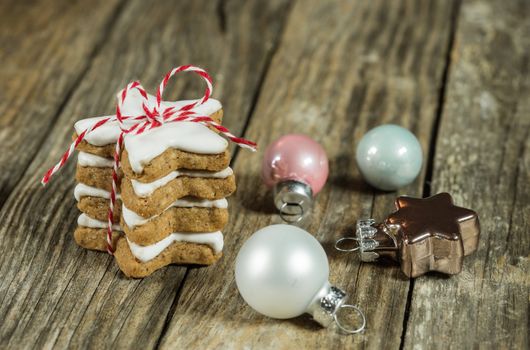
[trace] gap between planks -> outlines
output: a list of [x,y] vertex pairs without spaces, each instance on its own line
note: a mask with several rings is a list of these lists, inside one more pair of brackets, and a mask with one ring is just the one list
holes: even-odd
[[[433,123],[431,134],[426,167],[426,174],[424,179],[424,183],[422,196],[423,198],[431,196],[431,187],[436,149],[436,145],[438,137],[438,132],[443,112],[449,76],[450,67],[452,62],[452,56],[458,24],[458,19],[462,0],[455,0],[451,15],[450,30],[449,39],[447,45],[444,70],[443,70],[441,83],[439,91],[438,102],[435,114],[435,119]],[[410,317],[410,312],[415,284],[415,279],[410,279],[403,321],[403,327],[400,342],[399,349],[403,350],[405,345],[405,341],[408,328],[408,324]]]

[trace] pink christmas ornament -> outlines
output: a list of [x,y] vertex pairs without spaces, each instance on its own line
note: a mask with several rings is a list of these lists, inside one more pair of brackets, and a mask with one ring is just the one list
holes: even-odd
[[329,172],[328,159],[324,150],[320,145],[308,136],[299,134],[290,134],[281,137],[269,145],[265,151],[262,166],[262,179],[266,185],[274,190],[274,201],[283,219],[289,222],[300,221],[304,215],[308,213],[311,207],[314,195],[321,191],[327,179]]

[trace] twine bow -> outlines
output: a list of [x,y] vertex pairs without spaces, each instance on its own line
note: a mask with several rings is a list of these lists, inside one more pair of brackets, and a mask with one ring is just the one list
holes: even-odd
[[[47,171],[41,181],[43,185],[47,184],[52,176],[63,167],[79,144],[83,141],[88,134],[105,124],[117,121],[121,130],[116,144],[112,176],[112,185],[109,203],[107,235],[107,252],[112,255],[115,251],[112,242],[112,226],[114,222],[114,210],[116,199],[118,175],[118,169],[120,165],[120,156],[125,134],[137,135],[149,130],[159,127],[166,123],[177,122],[191,122],[198,123],[214,128],[231,141],[242,147],[255,151],[256,144],[248,140],[234,136],[228,129],[217,123],[208,116],[201,116],[196,112],[196,108],[206,102],[210,97],[213,91],[212,80],[208,73],[203,69],[189,65],[185,65],[173,69],[166,75],[160,84],[156,96],[155,106],[150,106],[147,93],[139,81],[130,82],[117,96],[116,115],[101,120],[81,132],[63,155],[58,163]],[[162,105],[162,95],[170,79],[179,72],[192,72],[197,74],[207,83],[204,95],[201,99],[181,107],[177,109],[173,106],[166,107]],[[140,106],[144,114],[137,116],[124,116],[122,112],[126,98],[132,91],[136,91],[141,95]],[[133,121],[126,125],[126,121]]]

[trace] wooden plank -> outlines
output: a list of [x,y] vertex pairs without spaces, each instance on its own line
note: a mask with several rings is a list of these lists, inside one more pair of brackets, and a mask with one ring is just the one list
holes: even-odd
[[80,78],[84,75],[93,55],[97,51],[111,26],[114,16],[120,4],[120,0],[87,2],[55,1],[41,1],[25,2],[14,0],[0,3],[0,63],[0,161],[0,208],[5,201],[40,148],[43,141],[54,120],[61,111],[65,101]]
[[530,14],[530,4],[526,1],[494,1],[470,0],[463,3],[459,20],[449,79],[447,99],[443,113],[437,142],[433,178],[433,192],[447,191],[453,194],[457,204],[474,208],[479,214],[482,230],[478,252],[466,259],[462,273],[450,278],[427,276],[416,279],[406,336],[406,348],[459,348],[528,349],[530,271],[529,256],[530,238],[528,234],[530,227],[530,82],[529,77],[530,27],[528,21]]
[[[43,190],[38,182],[44,171],[54,163],[67,146],[75,120],[92,115],[100,115],[113,110],[115,92],[131,79],[140,78],[147,89],[152,92],[168,69],[176,65],[192,62],[210,69],[217,83],[215,96],[228,104],[225,110],[226,122],[236,133],[243,129],[270,52],[274,48],[285,14],[286,1],[229,3],[229,11],[223,11],[215,3],[206,0],[188,3],[167,1],[152,3],[141,1],[127,2],[117,19],[101,50],[90,63],[90,69],[67,101],[54,126],[46,136],[45,142],[39,141],[39,151],[0,212],[0,297],[0,347],[75,348],[148,347],[155,346],[186,269],[173,266],[142,280],[127,280],[107,254],[86,251],[76,246],[72,238],[77,212],[72,194],[74,161]],[[196,97],[202,88],[183,93],[196,87],[196,77],[186,76],[168,88],[187,97]],[[45,109],[41,115],[46,124],[52,122],[53,113]],[[77,14],[72,20],[78,20],[85,14]],[[259,34],[263,40],[254,39]],[[17,150],[23,146],[19,141]]]
[[[435,117],[449,39],[453,2],[323,1],[314,0],[296,3],[261,93],[246,136],[258,142],[262,149],[256,154],[240,151],[235,166],[239,189],[231,204],[231,222],[225,231],[225,252],[222,260],[211,268],[190,270],[166,333],[161,343],[161,348],[271,348],[275,349],[334,348],[350,348],[354,345],[372,348],[399,348],[409,281],[402,278],[398,267],[388,267],[371,264],[360,264],[356,256],[337,254],[333,251],[333,241],[352,232],[356,219],[372,215],[381,220],[393,207],[394,193],[386,194],[375,192],[361,181],[355,166],[354,155],[355,145],[366,130],[378,124],[393,122],[409,127],[418,135],[425,150],[429,148],[431,131]],[[311,219],[303,226],[322,242],[330,257],[331,282],[345,289],[350,295],[350,301],[361,306],[367,314],[368,328],[364,336],[343,336],[333,329],[321,329],[306,317],[282,321],[262,317],[245,304],[236,289],[233,273],[235,257],[243,242],[257,229],[279,221],[273,210],[271,195],[260,184],[259,172],[263,149],[275,138],[290,132],[307,133],[323,144],[331,161],[331,173],[327,186],[318,196]],[[401,192],[421,196],[424,174],[418,180]]]

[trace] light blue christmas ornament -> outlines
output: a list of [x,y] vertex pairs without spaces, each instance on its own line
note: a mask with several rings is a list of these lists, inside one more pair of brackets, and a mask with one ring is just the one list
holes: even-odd
[[421,169],[423,156],[421,146],[417,138],[409,130],[397,125],[388,124],[376,127],[367,132],[362,138],[357,146],[356,155],[357,164],[365,180],[373,186],[381,190],[390,191],[396,190],[413,182],[418,175]]

